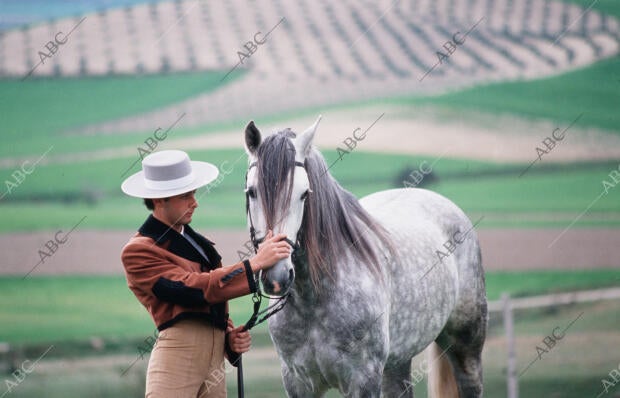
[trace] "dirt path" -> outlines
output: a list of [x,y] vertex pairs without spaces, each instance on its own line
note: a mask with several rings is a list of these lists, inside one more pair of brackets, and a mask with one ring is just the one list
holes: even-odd
[[[515,116],[467,113],[429,108],[415,109],[411,107],[392,105],[382,105],[343,110],[329,110],[323,113],[323,118],[315,138],[315,143],[321,150],[341,148],[347,149],[344,141],[352,136],[355,129],[358,137],[365,136],[357,144],[355,151],[364,151],[452,158],[476,159],[484,161],[529,163],[537,158],[536,147],[545,148],[541,141],[553,134],[556,127],[566,131],[562,140],[543,158],[545,162],[564,162],[590,160],[620,159],[620,136],[596,129],[554,124],[548,121],[535,121]],[[158,150],[167,149],[199,150],[206,149],[237,149],[243,155],[243,124],[238,129],[218,131],[206,134],[182,138],[170,136],[158,146]],[[138,158],[137,147],[143,142],[136,142],[134,146],[128,146],[46,156],[39,164],[69,164],[130,157]],[[258,125],[262,132],[267,133],[288,127],[299,133],[313,123],[316,116],[291,118],[274,125]],[[26,158],[20,157],[0,158],[0,168],[11,168],[20,166]]]
[[[507,229],[483,228],[478,231],[482,247],[484,265],[487,270],[577,269],[607,267],[618,267],[620,256],[620,229],[570,229],[551,248],[547,248],[561,233],[562,229]],[[58,251],[34,269],[31,275],[84,274],[98,274],[121,275],[123,271],[119,256],[121,249],[133,232],[129,231],[76,231],[65,244],[59,247]],[[53,236],[53,232],[39,232],[35,233],[0,234],[0,252],[3,253],[0,274],[26,275],[40,260],[38,250]],[[243,246],[248,239],[248,233],[243,230],[208,230],[204,233],[217,242],[217,248],[223,256],[225,264],[238,261],[239,257],[238,251],[247,251]]]

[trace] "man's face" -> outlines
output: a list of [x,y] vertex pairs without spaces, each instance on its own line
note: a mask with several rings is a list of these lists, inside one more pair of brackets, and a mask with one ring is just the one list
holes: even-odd
[[180,228],[181,225],[189,224],[192,220],[193,211],[199,206],[195,198],[195,190],[190,192],[164,199],[154,199],[155,208],[153,212],[156,217],[170,226]]

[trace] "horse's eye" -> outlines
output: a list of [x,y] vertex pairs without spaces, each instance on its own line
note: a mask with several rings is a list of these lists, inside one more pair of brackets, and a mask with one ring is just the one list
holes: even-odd
[[308,195],[311,191],[312,190],[307,190],[302,194],[300,199],[303,201],[308,197]]
[[254,188],[255,187],[250,187],[246,189],[246,191],[247,195],[251,198],[254,199],[256,198],[256,192]]

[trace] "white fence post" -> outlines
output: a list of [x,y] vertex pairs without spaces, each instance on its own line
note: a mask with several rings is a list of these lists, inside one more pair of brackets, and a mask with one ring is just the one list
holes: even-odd
[[501,299],[502,299],[504,324],[506,332],[507,348],[508,352],[507,371],[507,393],[508,398],[518,398],[518,389],[517,368],[516,370],[517,361],[515,349],[514,321],[513,317],[512,304],[508,293],[503,293]]

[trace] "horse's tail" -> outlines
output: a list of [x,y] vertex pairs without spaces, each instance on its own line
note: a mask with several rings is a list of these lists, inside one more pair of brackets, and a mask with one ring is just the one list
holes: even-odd
[[434,342],[427,348],[427,360],[430,365],[428,377],[428,398],[458,398],[458,389],[453,370],[445,352],[442,352],[438,344]]

